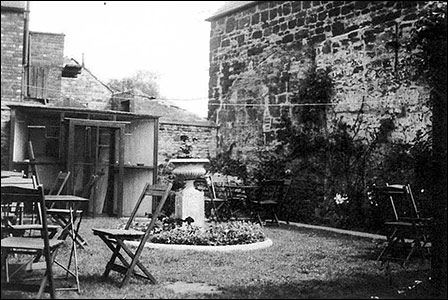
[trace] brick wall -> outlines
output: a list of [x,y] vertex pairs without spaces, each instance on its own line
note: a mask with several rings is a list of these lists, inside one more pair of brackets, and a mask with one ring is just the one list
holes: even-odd
[[182,145],[180,137],[183,135],[187,135],[191,140],[195,140],[192,152],[192,156],[203,158],[215,157],[217,144],[216,138],[217,134],[217,128],[213,126],[206,126],[183,124],[166,123],[161,121],[159,125],[159,147],[158,158],[159,164],[174,157]]
[[91,109],[111,109],[110,100],[112,96],[112,91],[100,81],[86,68],[82,68],[80,74],[78,74],[76,78],[72,78],[62,77],[61,90],[61,96],[65,101],[70,100],[78,103],[78,104]]
[[[9,1],[2,1],[1,16],[1,155],[1,169],[8,169],[9,157],[10,111],[6,104],[10,101],[21,101],[23,70],[23,47],[24,41],[23,37],[25,21],[24,16],[24,7],[5,7]],[[13,3],[15,6],[17,3]]]
[[366,135],[380,126],[382,120],[392,119],[395,128],[391,135],[392,139],[410,143],[419,129],[429,129],[431,113],[427,103],[429,93],[427,88],[416,83],[396,80],[398,74],[404,70],[399,67],[408,55],[403,47],[396,49],[390,45],[404,43],[425,2],[407,1],[258,1],[255,4],[217,18],[211,18],[210,50],[209,119],[220,125],[219,138],[219,147],[225,148],[234,142],[236,151],[243,153],[251,150],[253,146],[274,138],[280,122],[281,113],[292,114],[291,100],[300,89],[300,82],[313,60],[319,68],[331,67],[330,75],[336,83],[334,96],[327,116],[329,120],[342,118],[352,125],[362,107],[363,117],[362,133]]
[[64,45],[65,35],[63,34],[35,32],[30,32],[30,66],[43,67],[48,69],[48,77],[46,78],[47,96],[50,101],[57,101],[61,96],[61,83],[62,71],[64,60]]
[[154,99],[133,94],[132,92],[124,92],[122,93],[117,93],[113,95],[112,104],[113,109],[159,116],[158,160],[159,164],[167,161],[176,155],[182,145],[180,137],[186,134],[190,139],[195,140],[192,155],[196,157],[205,158],[216,156],[217,146],[217,128],[215,124],[185,110]]
[[3,3],[2,1],[1,22],[1,101],[19,101],[21,96],[21,88],[23,65],[23,46],[24,42],[23,38],[24,26],[24,12],[19,10],[10,10],[3,7]]

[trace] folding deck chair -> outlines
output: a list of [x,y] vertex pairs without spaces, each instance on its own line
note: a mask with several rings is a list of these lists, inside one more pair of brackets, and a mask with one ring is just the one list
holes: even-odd
[[286,179],[282,180],[267,180],[263,181],[259,189],[255,191],[254,199],[251,199],[250,204],[252,208],[252,220],[259,223],[262,227],[268,218],[271,222],[271,223],[279,226],[279,220],[277,214],[280,206],[284,204],[289,192],[291,186],[292,180],[290,179]]
[[[149,280],[155,284],[158,282],[139,260],[146,243],[149,239],[152,231],[163,206],[169,194],[172,187],[172,183],[164,184],[157,184],[151,185],[147,182],[126,224],[124,229],[111,229],[93,228],[93,233],[101,238],[113,253],[102,276],[107,277],[112,270],[126,275],[120,285],[120,289],[130,281],[131,274]],[[130,228],[133,223],[135,217],[142,202],[146,196],[151,196],[160,198],[160,200],[150,222],[145,231],[141,231]],[[126,241],[140,241],[135,252],[126,244]],[[134,270],[137,265],[144,275],[138,273]],[[115,263],[117,258],[121,261],[122,265]],[[125,255],[131,259],[130,263],[126,260]]]
[[[41,220],[40,235],[29,237],[6,237],[1,240],[2,273],[4,272],[5,276],[2,275],[2,290],[38,291],[37,298],[40,298],[44,292],[49,293],[51,298],[55,299],[55,289],[53,273],[53,265],[58,250],[64,243],[64,241],[49,238],[46,209],[42,209],[39,218]],[[38,206],[45,208],[45,197],[43,188],[40,184],[37,188],[26,188],[10,186],[3,186],[1,189],[1,203],[6,205],[12,202],[23,203],[25,209]],[[23,270],[27,270],[36,261],[36,257],[45,257],[45,265],[43,274],[38,274],[42,277],[36,277],[37,283],[19,278],[16,280],[12,280],[17,274],[21,274]],[[18,261],[19,265],[15,270],[9,270],[12,265],[10,259],[14,254],[28,255],[29,259],[25,261]]]
[[211,175],[207,175],[204,177],[208,190],[205,194],[204,199],[205,203],[210,203],[210,218],[216,222],[230,219],[232,215],[230,204],[228,197],[228,193],[226,185],[227,181],[225,178],[215,177]]
[[387,184],[384,191],[389,198],[393,213],[393,220],[389,220],[385,221],[387,242],[385,247],[381,252],[377,259],[381,266],[388,262],[393,261],[398,263],[405,267],[414,253],[419,251],[424,259],[426,254],[430,256],[430,237],[429,235],[432,218],[422,218],[417,203],[414,199],[410,185],[394,184],[391,185]]

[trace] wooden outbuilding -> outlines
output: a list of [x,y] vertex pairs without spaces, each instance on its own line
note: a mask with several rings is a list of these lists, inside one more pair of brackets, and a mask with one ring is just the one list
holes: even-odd
[[[100,175],[95,187],[93,200],[89,207],[90,215],[129,216],[142,189],[146,182],[157,183],[157,157],[159,117],[151,115],[109,110],[94,110],[85,108],[44,106],[28,103],[9,104],[11,112],[9,170],[27,170],[30,165],[30,143],[32,146],[40,182],[45,187],[49,187],[59,171],[70,171],[71,175],[67,185],[66,193],[80,195],[92,174]],[[152,212],[152,202],[142,206],[138,214],[143,215],[148,212]]]

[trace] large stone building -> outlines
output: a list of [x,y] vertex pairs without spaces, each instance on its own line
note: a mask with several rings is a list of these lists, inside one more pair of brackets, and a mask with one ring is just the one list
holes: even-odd
[[[404,46],[414,25],[426,2],[420,1],[230,1],[207,20],[211,23],[210,43],[209,119],[220,125],[218,142],[221,149],[228,149],[230,145],[234,146],[234,154],[243,157],[258,146],[276,142],[278,130],[282,127],[281,116],[292,116],[294,111],[306,106],[326,107],[327,125],[333,120],[342,120],[351,126],[361,118],[360,136],[368,137],[371,132],[386,131],[387,141],[410,143],[420,131],[426,132],[431,126],[431,112],[428,105],[429,87],[405,79],[406,68],[404,64],[408,54]],[[302,82],[313,65],[322,71],[329,67],[329,75],[335,84],[330,102],[309,101],[300,97],[303,87]]]

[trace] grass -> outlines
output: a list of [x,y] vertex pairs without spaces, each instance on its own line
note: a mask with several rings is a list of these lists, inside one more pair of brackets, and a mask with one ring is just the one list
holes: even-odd
[[[401,299],[424,298],[446,298],[446,289],[444,294],[432,288],[428,281],[429,264],[419,261],[413,262],[406,270],[393,264],[389,275],[383,270],[378,269],[375,260],[381,248],[378,241],[318,230],[290,226],[283,224],[279,227],[265,227],[265,235],[274,241],[270,248],[248,251],[222,252],[204,252],[151,249],[145,248],[140,259],[159,282],[156,286],[144,280],[132,278],[129,284],[122,289],[118,287],[123,275],[113,272],[105,279],[101,277],[111,252],[101,240],[91,232],[91,228],[96,227],[114,228],[119,224],[119,220],[112,218],[83,219],[81,234],[90,243],[85,249],[78,249],[80,272],[81,293],[70,291],[58,291],[56,297],[66,299],[88,298],[93,299],[145,298],[170,299],[231,299],[320,298],[357,299],[386,298]],[[185,293],[176,293],[165,285],[177,282],[202,283],[218,287],[220,293],[212,294],[191,292]],[[2,291],[2,298],[9,297],[33,298],[34,294],[18,293],[8,294]],[[57,256],[62,259],[67,250],[63,249]],[[414,288],[410,288],[417,280],[423,282]],[[59,267],[54,267],[56,273],[62,274]]]

